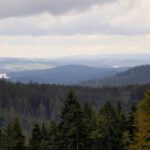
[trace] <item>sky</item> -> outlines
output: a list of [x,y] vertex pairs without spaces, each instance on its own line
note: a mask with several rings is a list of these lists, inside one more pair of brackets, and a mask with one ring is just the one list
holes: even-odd
[[119,54],[129,53],[150,53],[150,0],[4,0],[0,0],[0,57],[5,57],[48,58],[53,58],[80,55],[91,55],[112,54],[121,53]]

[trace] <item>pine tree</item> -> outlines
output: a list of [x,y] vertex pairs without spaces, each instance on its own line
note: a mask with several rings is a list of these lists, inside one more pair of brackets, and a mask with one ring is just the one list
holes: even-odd
[[61,138],[60,144],[61,142],[60,146],[61,150],[77,150],[81,149],[81,140],[80,140],[82,128],[81,130],[81,118],[82,120],[81,110],[79,102],[78,102],[76,97],[72,91],[71,90],[66,101],[65,102],[63,110],[61,112],[61,121],[59,126],[60,130],[60,140]]
[[4,132],[3,138],[5,139],[3,139],[4,145],[4,149],[9,150],[24,150],[25,148],[25,138],[22,132],[22,131],[19,120],[17,119],[16,118],[13,122],[8,124]]
[[45,123],[43,123],[41,129],[41,150],[48,150],[48,131],[46,126]]
[[58,127],[56,123],[57,122],[51,121],[50,126],[48,130],[48,150],[60,150],[58,149],[60,144],[59,133]]
[[2,130],[0,128],[0,141],[1,143],[2,135]]
[[97,121],[97,125],[96,130],[93,130],[92,136],[95,141],[96,141],[95,144],[94,149],[99,150],[99,149],[106,150],[123,150],[124,148],[123,141],[124,123],[123,119],[124,119],[120,105],[116,110],[111,104],[112,103],[107,102],[101,109],[98,116]]
[[3,148],[2,135],[2,130],[0,128],[0,150],[4,149]]
[[129,134],[128,132],[129,139],[129,143],[127,144],[132,145],[135,141],[135,134],[137,130],[136,123],[136,117],[135,119],[136,113],[136,107],[134,106],[131,107],[131,112],[129,112],[128,126],[128,130]]
[[128,139],[128,137],[126,137],[127,130],[128,132],[127,125],[128,123],[125,115],[122,109],[122,106],[119,100],[116,110],[116,125],[114,126],[116,139],[116,145],[118,142],[118,149],[119,149],[123,150],[127,148],[127,142],[126,142]]
[[32,131],[32,133],[31,138],[29,142],[29,150],[41,150],[41,140],[42,142],[41,130],[40,125],[36,123],[37,124],[34,124]]
[[81,130],[82,134],[82,138],[83,136],[82,140],[83,146],[81,146],[85,148],[83,149],[90,150],[92,149],[92,137],[91,139],[92,130],[95,129],[96,123],[95,125],[96,121],[95,114],[90,106],[86,103],[83,105],[82,118],[82,132]]

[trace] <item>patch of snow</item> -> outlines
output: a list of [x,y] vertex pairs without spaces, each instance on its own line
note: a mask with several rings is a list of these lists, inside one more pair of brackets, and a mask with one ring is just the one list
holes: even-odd
[[8,79],[10,78],[6,75],[8,74],[3,73],[5,74],[0,74],[0,79],[5,78],[3,79]]
[[112,67],[114,68],[120,68],[120,66],[119,65],[115,65],[115,66]]

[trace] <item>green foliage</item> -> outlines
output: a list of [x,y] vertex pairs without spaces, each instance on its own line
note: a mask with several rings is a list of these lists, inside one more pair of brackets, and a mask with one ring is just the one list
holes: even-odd
[[131,144],[130,145],[134,143],[135,141],[135,135],[137,130],[136,123],[136,107],[132,106],[130,113],[129,111],[128,124],[128,130],[129,134],[128,132],[129,139],[129,143],[127,144]]
[[81,136],[82,126],[81,122],[82,116],[82,111],[79,102],[78,103],[77,99],[72,91],[70,91],[70,92],[66,101],[65,100],[64,108],[62,110],[61,115],[61,119],[59,127],[60,129],[60,146],[62,150],[68,150],[73,149],[71,150],[81,147],[81,142],[80,138],[82,135]]
[[60,142],[58,141],[60,141],[59,137],[59,133],[58,126],[54,121],[51,121],[50,126],[48,130],[48,140],[47,138],[48,143],[47,141],[48,146],[48,150],[59,150],[58,147],[59,149]]
[[32,128],[34,122],[48,122],[49,120],[53,120],[57,122],[60,120],[60,112],[64,103],[65,98],[69,90],[72,89],[82,104],[86,102],[93,108],[97,111],[102,107],[105,102],[109,100],[114,104],[118,104],[116,103],[120,100],[123,105],[124,110],[129,111],[129,108],[143,98],[145,89],[150,88],[150,84],[146,85],[137,85],[118,87],[111,87],[107,86],[102,88],[91,88],[87,87],[69,86],[38,84],[34,83],[24,84],[18,82],[16,83],[7,82],[9,81],[0,80],[0,127],[4,127],[12,120],[17,116],[19,117],[22,125],[27,131],[31,132]]
[[52,121],[50,124],[50,126],[48,127],[43,123],[42,125],[38,124],[39,123],[34,124],[32,131],[32,133],[29,143],[29,150],[57,150],[59,142],[58,144],[58,136],[59,132],[58,131],[58,127],[55,122]]
[[17,119],[16,118],[13,122],[9,123],[5,129],[4,128],[4,132],[2,138],[2,146],[4,150],[24,150],[25,148],[25,138],[22,132],[22,131],[19,120]]
[[41,147],[40,145],[41,149],[42,150],[48,150],[48,140],[47,142],[48,136],[48,130],[45,124],[43,122],[41,129]]
[[130,147],[134,150],[138,149],[141,150],[149,150],[150,148],[150,91],[147,91],[145,95],[145,98],[138,104],[136,114],[136,121],[137,131],[135,135],[135,142],[130,145]]
[[92,143],[92,139],[91,135],[93,130],[95,129],[96,125],[96,115],[95,113],[90,106],[90,104],[89,106],[86,102],[83,106],[82,117],[82,126],[83,126],[82,130],[82,134],[84,138],[83,137],[84,148],[87,150],[91,150],[93,144]]
[[0,128],[0,150],[2,150],[3,146],[2,148],[3,144],[2,146],[3,143],[2,142],[2,136],[3,138],[2,134],[2,130]]
[[5,128],[0,129],[0,150],[63,150],[149,150],[150,146],[150,97],[150,92],[147,93],[143,101],[140,102],[137,107],[137,111],[134,106],[128,116],[126,116],[122,108],[121,102],[112,105],[112,103],[108,101],[101,107],[98,113],[92,109],[91,105],[84,103],[80,103],[74,93],[70,91],[65,102],[62,110],[60,116],[60,121],[56,122],[51,120],[50,124],[46,123],[35,123],[33,126],[30,137],[24,136],[19,120],[17,119],[7,124]]
[[42,140],[41,129],[39,125],[40,124],[35,123],[37,124],[34,124],[32,132],[31,138],[29,142],[29,150],[41,150],[41,142]]
[[93,140],[97,141],[96,142],[94,146],[95,149],[112,150],[121,150],[125,149],[125,144],[124,146],[123,140],[125,129],[125,127],[126,123],[124,113],[123,115],[122,109],[120,105],[116,108],[113,107],[110,102],[108,102],[100,109],[99,114],[97,118],[97,124],[96,131],[95,129],[92,133]]

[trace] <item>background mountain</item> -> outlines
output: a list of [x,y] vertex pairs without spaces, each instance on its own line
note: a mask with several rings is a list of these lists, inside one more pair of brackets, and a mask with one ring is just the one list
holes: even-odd
[[150,83],[150,65],[142,65],[144,66],[140,66],[132,68],[131,68],[128,70],[124,72],[120,73],[117,74],[117,75],[109,77],[106,77],[102,79],[95,79],[87,81],[81,83],[81,85],[85,86],[98,87],[109,85],[110,86],[117,86],[133,84],[145,84]]
[[113,67],[132,67],[146,64],[150,64],[150,55],[148,54],[108,54],[104,55],[105,54],[101,55],[90,56],[88,55],[81,56],[77,56],[58,58],[53,59],[51,58],[6,58],[0,57],[0,73],[16,72],[21,71],[41,70],[43,70],[61,66],[73,64],[80,65],[84,65],[94,67],[112,68]]
[[[76,56],[60,58],[52,59],[48,58],[40,59],[35,58],[31,59],[23,58],[0,58],[0,77],[5,74],[5,76],[10,77],[11,81],[19,80],[25,83],[30,81],[42,83],[46,83],[67,84],[75,84],[79,82],[86,81],[82,85],[93,86],[99,86],[108,84],[115,85],[126,84],[131,83],[135,83],[136,81],[134,77],[122,77],[124,78],[116,77],[114,84],[114,78],[107,76],[113,76],[122,71],[124,71],[128,68],[140,65],[146,64],[150,64],[150,55],[146,54],[139,54],[135,55],[131,54],[118,54],[112,55],[108,55],[86,56]],[[142,79],[137,82],[139,83],[143,83]],[[145,83],[149,82],[146,77]],[[103,80],[101,80],[105,77],[108,77]],[[75,65],[69,65],[71,64],[77,64]]]
[[112,68],[108,67],[106,68],[102,67],[100,68],[96,67],[92,67],[80,65],[67,65],[63,66],[60,66],[55,68],[44,70],[38,70],[28,71],[18,72],[8,73],[8,77],[9,76],[11,81],[17,81],[17,80],[22,82],[25,83],[32,81],[33,82],[42,83],[61,84],[76,84],[84,80],[88,80],[94,78],[102,78],[108,76],[113,75],[126,69],[127,68]]

